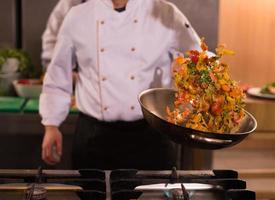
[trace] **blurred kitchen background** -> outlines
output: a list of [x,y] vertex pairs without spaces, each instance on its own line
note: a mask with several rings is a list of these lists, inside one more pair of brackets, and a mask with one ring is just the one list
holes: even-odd
[[[59,0],[0,0],[0,22],[2,26],[0,34],[0,48],[21,48],[29,54],[35,69],[38,71],[42,68],[40,56],[41,52],[41,36],[45,28],[48,17],[53,8]],[[39,121],[40,119],[37,113],[32,113],[28,110],[24,110],[28,113],[21,114],[15,113],[5,113],[3,118],[8,123],[0,123],[7,126],[0,131],[4,133],[0,137],[6,137],[0,140],[1,145],[0,152],[4,162],[0,162],[0,168],[25,168],[36,167],[40,159],[40,141],[43,133]],[[200,35],[205,37],[211,49],[214,50],[217,44],[219,3],[217,0],[198,0],[194,1],[188,0],[174,0],[173,2],[185,13]],[[70,158],[64,160],[60,167],[70,167]],[[71,115],[64,127],[66,130],[71,118],[75,118],[75,115]],[[68,135],[70,137],[74,128],[68,128]],[[71,138],[66,138],[69,142]],[[17,148],[10,148],[12,146]],[[65,129],[65,135],[67,133]]]
[[[188,18],[200,36],[204,36],[212,52],[219,43],[227,44],[227,47],[236,51],[236,55],[226,59],[230,66],[232,77],[244,85],[261,87],[265,84],[275,80],[275,15],[274,10],[275,0],[170,0],[179,7]],[[242,176],[249,180],[248,184],[260,191],[260,197],[265,197],[271,199],[272,194],[275,200],[275,185],[274,181],[275,173],[275,101],[259,99],[248,97],[246,109],[254,115],[258,122],[258,127],[255,133],[250,136],[240,144],[229,149],[214,151],[197,150],[193,149],[189,150],[179,146],[179,168],[196,169],[236,169],[240,171]],[[40,156],[41,143],[43,135],[43,128],[40,124],[40,118],[37,112],[37,101],[16,101],[11,98],[9,103],[0,100],[0,168],[10,168],[14,169],[23,168],[35,168],[42,163]],[[58,0],[0,0],[0,49],[9,48],[23,49],[29,54],[38,79],[42,68],[40,59],[41,49],[41,36],[45,28],[48,17]],[[64,156],[62,162],[54,168],[67,169],[71,168],[70,157],[71,145],[73,134],[74,124],[77,117],[76,112],[72,111],[62,128],[64,135]],[[0,74],[0,88],[7,79]],[[269,186],[274,189],[260,188],[261,185]],[[10,95],[17,95],[12,90]]]

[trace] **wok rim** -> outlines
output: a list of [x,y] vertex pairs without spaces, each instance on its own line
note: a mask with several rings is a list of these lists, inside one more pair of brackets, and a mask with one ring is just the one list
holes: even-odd
[[172,88],[151,88],[143,91],[138,95],[138,100],[143,109],[144,109],[151,114],[156,117],[168,124],[181,128],[187,129],[191,131],[196,132],[203,135],[210,135],[216,138],[217,137],[219,138],[222,134],[224,137],[229,136],[238,136],[247,135],[255,131],[257,127],[257,121],[253,115],[246,110],[244,108],[245,113],[251,118],[255,125],[250,131],[248,131],[241,133],[238,132],[234,133],[223,133],[207,132],[189,128],[174,124],[156,115],[152,112],[146,108],[146,107],[141,101],[142,96],[147,93],[149,93],[153,91],[161,91],[159,90],[171,91],[176,92],[176,90]]

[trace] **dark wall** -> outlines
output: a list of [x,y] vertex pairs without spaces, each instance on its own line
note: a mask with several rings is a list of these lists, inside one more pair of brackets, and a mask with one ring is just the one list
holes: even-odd
[[[47,19],[52,9],[58,0],[0,0],[0,48],[4,46],[15,47],[16,45],[16,12],[15,1],[22,1],[22,19],[22,47],[30,53],[36,67],[40,67],[41,41],[41,36],[45,27]],[[43,131],[41,128],[35,128],[35,124],[39,124],[39,120],[37,115],[32,121],[32,117],[27,123],[29,128],[20,128],[19,122],[15,122],[13,118],[17,116],[12,115],[11,119],[8,124],[2,121],[2,126],[9,127],[11,128],[15,125],[18,130],[12,131],[17,134],[10,135],[10,131],[6,130],[2,127],[0,133],[0,156],[2,159],[2,163],[0,164],[0,168],[36,168],[41,161],[40,158],[40,149]],[[217,40],[218,18],[218,0],[169,0],[176,4],[186,15],[200,36],[204,36],[212,49],[216,46]],[[70,168],[70,161],[69,157],[71,148],[72,135],[66,135],[64,148],[65,154],[65,158],[59,167],[66,168]],[[7,116],[2,116],[2,118],[7,120]]]
[[15,31],[16,33],[16,25],[15,27],[16,21],[16,13],[15,0],[1,0],[0,3],[0,48],[7,47],[15,47],[16,45],[16,36]]
[[48,17],[54,6],[58,1],[59,0],[22,0],[22,45],[23,49],[30,53],[35,67],[41,67],[40,55],[41,53],[41,37],[43,32],[45,28]]

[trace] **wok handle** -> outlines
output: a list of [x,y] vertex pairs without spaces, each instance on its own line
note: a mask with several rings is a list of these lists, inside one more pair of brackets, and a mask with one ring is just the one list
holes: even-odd
[[227,140],[212,138],[205,137],[199,136],[192,134],[189,136],[194,140],[200,141],[201,142],[214,144],[219,145],[219,144],[222,145],[227,145],[232,143],[233,141],[229,139]]

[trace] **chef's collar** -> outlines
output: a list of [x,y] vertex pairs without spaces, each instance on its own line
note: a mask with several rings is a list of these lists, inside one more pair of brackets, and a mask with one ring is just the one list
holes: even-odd
[[[126,5],[126,10],[130,9],[133,5],[134,1],[135,2],[139,0],[128,0],[128,1]],[[102,1],[109,7],[113,9],[113,4],[112,0],[100,0]]]
[[124,12],[126,9],[126,7],[122,7],[120,8],[115,8],[115,11],[120,12]]

